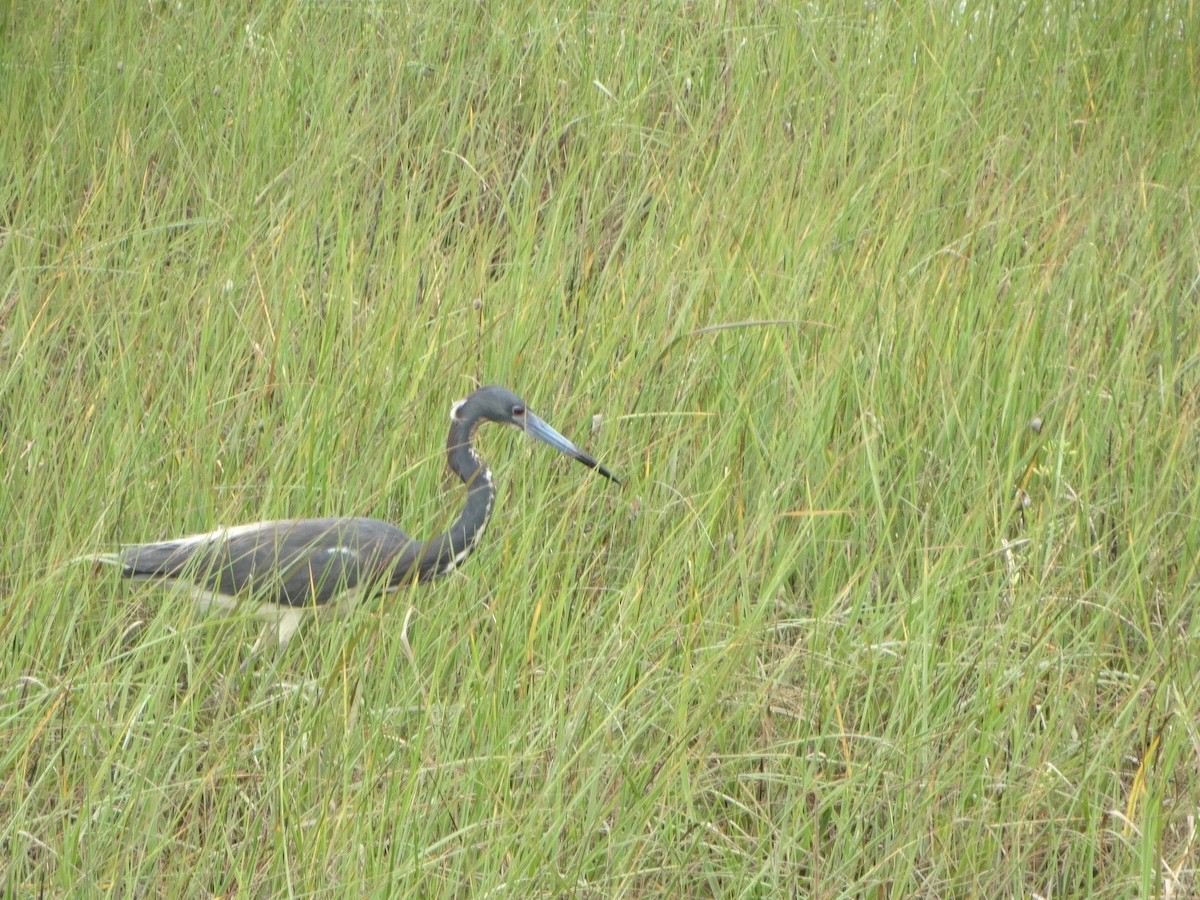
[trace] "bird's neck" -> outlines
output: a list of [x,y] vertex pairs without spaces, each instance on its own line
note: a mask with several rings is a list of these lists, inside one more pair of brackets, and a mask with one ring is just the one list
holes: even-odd
[[492,474],[472,447],[472,426],[456,420],[452,422],[447,445],[447,459],[449,467],[464,483],[467,489],[466,503],[460,515],[447,532],[419,545],[416,553],[400,565],[405,570],[394,573],[393,582],[412,577],[415,569],[416,578],[421,581],[446,574],[463,563],[474,549],[486,528],[493,509],[495,490]]

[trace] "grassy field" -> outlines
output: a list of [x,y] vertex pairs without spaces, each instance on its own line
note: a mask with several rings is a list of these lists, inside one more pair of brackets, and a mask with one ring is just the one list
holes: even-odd
[[[0,648],[0,892],[8,896],[411,896],[1194,897],[1200,889],[1200,226],[1200,14],[1191,3],[908,4],[220,2],[10,3],[0,9]],[[203,615],[182,598],[68,560],[117,546],[269,517],[371,514],[428,537],[456,516],[464,491],[444,470],[448,406],[487,382],[501,383],[624,478],[620,488],[495,425],[477,436],[501,488],[491,530],[460,574],[309,624],[283,657],[238,674],[258,629],[245,615]]]

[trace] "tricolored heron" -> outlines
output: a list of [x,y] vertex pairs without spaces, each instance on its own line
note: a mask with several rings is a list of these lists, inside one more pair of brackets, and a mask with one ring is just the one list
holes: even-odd
[[125,546],[119,553],[94,556],[86,559],[120,567],[123,576],[181,586],[205,607],[233,608],[245,599],[255,603],[254,616],[274,623],[280,652],[300,625],[305,613],[317,608],[345,608],[368,592],[394,590],[411,581],[426,581],[449,573],[462,564],[477,545],[489,522],[496,494],[492,474],[471,444],[475,429],[485,420],[511,425],[619,483],[613,474],[532,412],[521,398],[502,386],[486,386],[451,406],[447,454],[449,469],[467,485],[466,506],[447,532],[424,542],[415,540],[393,525],[371,518],[328,518],[267,521],[227,528],[168,541]]

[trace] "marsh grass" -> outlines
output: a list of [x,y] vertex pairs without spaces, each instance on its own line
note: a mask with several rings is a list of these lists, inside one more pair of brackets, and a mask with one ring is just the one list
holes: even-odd
[[[0,521],[0,816],[6,893],[24,895],[1002,896],[1194,896],[1200,785],[1198,430],[1197,20],[1189,5],[1064,3],[997,11],[983,5],[551,4],[168,3],[8,5],[0,86]],[[504,383],[626,479],[619,490],[497,429],[478,434],[502,490],[491,532],[462,574],[309,626],[277,664],[237,677],[255,626],[65,562],[111,546],[270,517],[368,513],[428,536],[451,520],[462,493],[443,471],[447,407],[481,381]]]

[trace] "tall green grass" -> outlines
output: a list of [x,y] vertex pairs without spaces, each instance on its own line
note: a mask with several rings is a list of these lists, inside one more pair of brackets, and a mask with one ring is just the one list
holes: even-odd
[[[0,10],[0,522],[0,836],[5,892],[16,895],[1015,896],[1192,896],[1198,889],[1200,456],[1197,16],[1189,4],[736,4],[28,3]],[[485,382],[501,382],[624,477],[619,489],[498,429],[477,436],[501,486],[493,528],[461,574],[310,625],[278,663],[238,676],[255,628],[246,616],[202,616],[182,598],[65,563],[80,554],[266,517],[373,514],[425,537],[453,519],[463,492],[443,471],[448,405]]]

